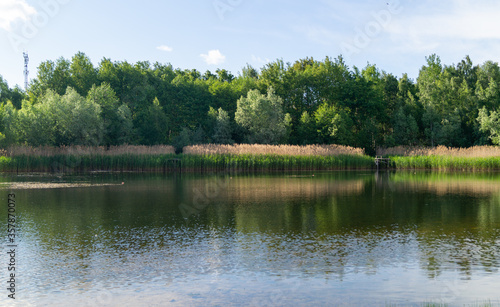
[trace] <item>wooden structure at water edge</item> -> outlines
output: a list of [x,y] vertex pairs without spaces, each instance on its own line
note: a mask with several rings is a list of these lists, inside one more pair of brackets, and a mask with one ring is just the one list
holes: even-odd
[[388,168],[390,164],[390,158],[384,158],[381,156],[376,156],[375,158],[375,162],[377,170],[379,170],[381,168]]

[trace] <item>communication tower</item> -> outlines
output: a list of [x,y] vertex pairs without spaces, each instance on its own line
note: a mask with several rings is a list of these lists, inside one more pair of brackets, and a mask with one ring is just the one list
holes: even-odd
[[27,91],[28,87],[28,83],[29,71],[28,69],[29,57],[27,52],[23,52],[24,60],[24,73],[25,81],[25,91]]

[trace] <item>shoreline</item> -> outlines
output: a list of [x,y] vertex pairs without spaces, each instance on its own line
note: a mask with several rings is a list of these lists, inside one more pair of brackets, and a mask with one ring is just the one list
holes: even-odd
[[[306,171],[355,170],[377,170],[376,158],[364,155],[351,155],[321,156],[317,155],[303,156],[264,154],[255,155],[247,154],[128,154],[108,156],[104,155],[84,155],[63,154],[50,156],[21,155],[10,157],[0,156],[0,172],[5,173],[75,173],[98,172],[135,172],[168,173],[178,172],[191,173],[200,173],[225,171],[232,172],[273,172]],[[389,159],[388,165],[379,166],[381,170],[420,170],[443,171],[500,171],[500,156],[483,157],[432,156],[384,156],[384,159]]]
[[19,155],[12,157],[0,156],[0,173],[28,173],[32,172],[53,173],[115,172],[154,172],[159,173],[182,172],[202,173],[218,171],[261,172],[340,170],[350,170],[371,169],[375,167],[374,158],[367,156],[341,155],[337,156],[292,156],[268,154],[263,155],[237,154],[211,154],[205,155],[183,154],[137,155],[129,154],[109,156],[97,155],[70,155],[38,156]]

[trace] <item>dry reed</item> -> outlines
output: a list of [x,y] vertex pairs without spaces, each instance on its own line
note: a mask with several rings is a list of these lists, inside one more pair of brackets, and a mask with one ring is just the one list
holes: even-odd
[[301,156],[328,156],[351,155],[356,155],[360,156],[364,155],[364,150],[362,149],[338,145],[310,145],[304,146],[282,145],[265,145],[251,144],[228,145],[204,144],[206,145],[196,145],[184,147],[183,154],[196,155],[230,154],[235,155],[266,155]]
[[171,146],[160,145],[152,146],[138,146],[128,145],[112,146],[107,149],[104,147],[94,147],[73,145],[71,146],[63,146],[59,147],[45,146],[41,147],[19,146],[13,146],[1,151],[0,154],[9,157],[23,156],[38,157],[51,157],[59,155],[82,156],[108,156],[131,155],[152,155],[175,154],[175,148]]
[[444,146],[432,147],[434,148],[426,147],[419,147],[397,146],[399,147],[387,148],[381,148],[377,149],[377,155],[380,156],[437,156],[460,157],[475,158],[500,157],[500,147],[496,146],[476,146],[468,148],[452,148]]

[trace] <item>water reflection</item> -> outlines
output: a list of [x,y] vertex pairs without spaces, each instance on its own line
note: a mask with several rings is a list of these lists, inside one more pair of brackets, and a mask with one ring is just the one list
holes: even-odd
[[[58,178],[41,176],[29,177],[3,177],[1,181],[50,182],[52,186],[38,189],[16,189],[20,234],[20,269],[25,276],[21,285],[26,301],[36,301],[45,295],[68,296],[76,293],[85,299],[103,291],[138,292],[148,296],[157,296],[158,301],[169,300],[195,305],[222,304],[237,294],[257,303],[319,303],[341,298],[341,302],[387,302],[388,295],[394,302],[420,302],[429,298],[441,298],[441,290],[429,288],[429,281],[445,283],[447,287],[458,278],[467,283],[469,291],[457,291],[462,285],[454,285],[448,302],[474,302],[482,298],[474,293],[476,284],[498,274],[500,263],[500,174],[389,173],[335,172],[294,175],[239,175],[235,174],[181,175],[115,174]],[[495,300],[496,285],[486,283],[481,293]],[[403,293],[408,281],[403,278],[412,279],[413,294]],[[2,185],[0,194],[4,200],[11,188]],[[190,291],[188,285],[205,286],[202,291]],[[259,288],[268,294],[257,295]],[[321,288],[321,296],[312,295]],[[292,284],[296,292],[288,293]]]

